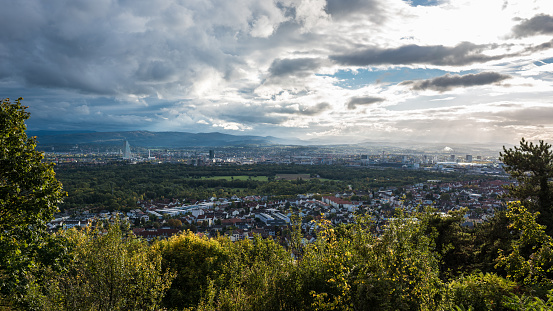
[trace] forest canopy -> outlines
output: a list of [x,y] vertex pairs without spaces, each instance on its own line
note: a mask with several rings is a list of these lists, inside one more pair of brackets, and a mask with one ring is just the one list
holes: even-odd
[[[378,169],[325,165],[264,165],[232,166],[208,166],[200,167],[181,164],[156,164],[144,163],[135,165],[125,164],[102,166],[60,166],[56,168],[57,175],[69,195],[61,206],[63,210],[94,207],[110,210],[124,210],[136,207],[136,201],[141,200],[175,199],[182,200],[202,200],[214,197],[225,197],[255,195],[292,198],[299,194],[314,193],[324,194],[355,190],[377,190],[383,187],[399,187],[427,181],[431,179],[439,179],[445,182],[471,180],[474,176],[458,174],[430,172],[420,170]],[[279,180],[275,177],[285,174],[302,174],[312,176],[308,179]],[[489,178],[480,175],[478,179]]]

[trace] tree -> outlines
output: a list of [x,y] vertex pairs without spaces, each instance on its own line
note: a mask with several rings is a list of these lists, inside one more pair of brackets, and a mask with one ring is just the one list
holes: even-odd
[[436,212],[436,210],[431,208],[427,208],[416,217],[420,219],[423,229],[423,234],[433,238],[434,250],[440,257],[439,269],[440,277],[443,281],[448,281],[459,275],[470,271],[473,258],[471,247],[472,241],[471,236],[461,225],[464,220],[463,215],[468,211],[467,208],[449,212],[446,216]]
[[504,170],[517,180],[518,184],[507,187],[509,191],[509,196],[520,200],[522,204],[531,210],[540,212],[540,223],[547,226],[547,232],[551,233],[553,229],[553,203],[552,186],[550,180],[553,176],[553,152],[550,145],[541,140],[536,144],[529,142],[522,138],[520,142],[520,146],[516,146],[512,149],[507,149],[503,146],[503,152],[500,153],[500,158],[506,166]]
[[464,275],[448,284],[449,289],[446,293],[447,300],[453,305],[460,306],[469,310],[545,310],[547,309],[506,308],[512,294],[516,289],[518,285],[514,282],[492,273],[477,273],[479,274]]
[[471,269],[481,271],[485,273],[493,272],[503,276],[507,275],[506,271],[501,266],[496,266],[499,249],[506,253],[512,253],[512,242],[518,237],[518,233],[510,228],[510,221],[505,210],[496,210],[493,217],[480,225],[476,226],[473,236],[474,246],[474,259],[472,260]]
[[[444,287],[439,278],[439,255],[434,249],[436,233],[429,233],[426,224],[399,210],[397,214],[387,224],[378,238],[373,235],[374,225],[369,218],[358,217],[356,223],[334,243],[331,239],[323,249],[319,238],[314,244],[315,251],[327,249],[319,258],[315,257],[318,272],[326,273],[334,271],[334,275],[325,276],[332,282],[317,282],[320,283],[335,284],[345,290],[343,300],[347,304],[334,307],[330,305],[336,298],[326,301],[325,306],[317,310],[439,310],[439,297]],[[328,290],[320,291],[314,289],[320,296],[339,297]],[[313,248],[309,248],[304,258],[312,258],[310,252]]]
[[451,195],[448,193],[442,193],[440,196],[440,201],[445,202],[449,202],[451,199]]
[[173,228],[180,229],[182,226],[182,222],[178,219],[169,219],[166,221],[169,226]]
[[184,307],[191,307],[198,304],[204,292],[209,286],[209,279],[213,280],[217,277],[228,257],[228,250],[224,248],[218,240],[200,237],[188,231],[181,234],[173,236],[167,240],[160,241],[154,246],[162,256],[162,266],[164,270],[177,271],[177,275],[163,299],[164,303],[167,307],[181,309]]
[[512,242],[512,248],[511,252],[499,251],[498,266],[502,267],[506,270],[508,278],[525,285],[532,286],[538,285],[550,290],[553,283],[553,238],[545,233],[545,226],[536,223],[539,213],[533,213],[529,211],[519,202],[510,202],[507,216],[511,222],[509,229],[514,230],[519,232],[519,239]]
[[62,191],[62,184],[56,180],[52,164],[42,162],[43,154],[35,150],[36,144],[36,137],[28,138],[25,132],[26,128],[25,121],[31,116],[21,104],[22,97],[12,103],[9,99],[2,99],[0,106],[0,278],[2,291],[13,290],[13,285],[17,283],[18,276],[26,267],[33,266],[33,253],[40,247],[41,237],[45,231],[47,221],[51,220],[58,204],[66,193]]
[[53,266],[43,267],[42,273],[38,269],[27,275],[29,279],[26,298],[26,309],[41,310],[157,310],[161,307],[161,300],[170,286],[175,274],[169,271],[162,272],[160,252],[146,242],[135,237],[132,233],[123,231],[121,227],[125,224],[118,221],[103,228],[99,226],[95,229],[78,230],[72,229],[66,232],[62,232],[58,234],[67,239],[69,247],[68,255],[72,259],[62,268],[57,271]]

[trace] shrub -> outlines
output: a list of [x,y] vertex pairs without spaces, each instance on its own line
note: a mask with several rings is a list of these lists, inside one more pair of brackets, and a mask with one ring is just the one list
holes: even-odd
[[492,273],[484,274],[480,273],[462,277],[449,283],[447,296],[449,303],[454,306],[462,306],[466,308],[471,308],[475,310],[503,310],[508,299],[517,288],[517,284]]

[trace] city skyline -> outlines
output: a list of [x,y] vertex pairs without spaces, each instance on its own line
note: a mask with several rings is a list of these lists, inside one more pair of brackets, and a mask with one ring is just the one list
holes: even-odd
[[327,0],[237,1],[210,0],[200,1],[157,0],[153,1],[50,1],[8,2],[0,15],[0,97],[22,98],[32,116],[28,121],[29,130],[71,131],[78,130],[103,131],[126,130],[198,132],[219,132],[236,135],[262,135],[325,143],[376,141],[401,141],[483,143],[492,142],[516,144],[522,136],[529,140],[553,140],[553,15],[553,3],[547,0],[525,1],[500,0],[478,1]]

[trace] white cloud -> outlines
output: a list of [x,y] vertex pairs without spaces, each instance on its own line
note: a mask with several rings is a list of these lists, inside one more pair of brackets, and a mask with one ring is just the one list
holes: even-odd
[[226,130],[241,131],[252,129],[252,127],[246,126],[242,124],[234,122],[223,122],[221,123],[213,124],[213,127],[218,127],[222,128]]

